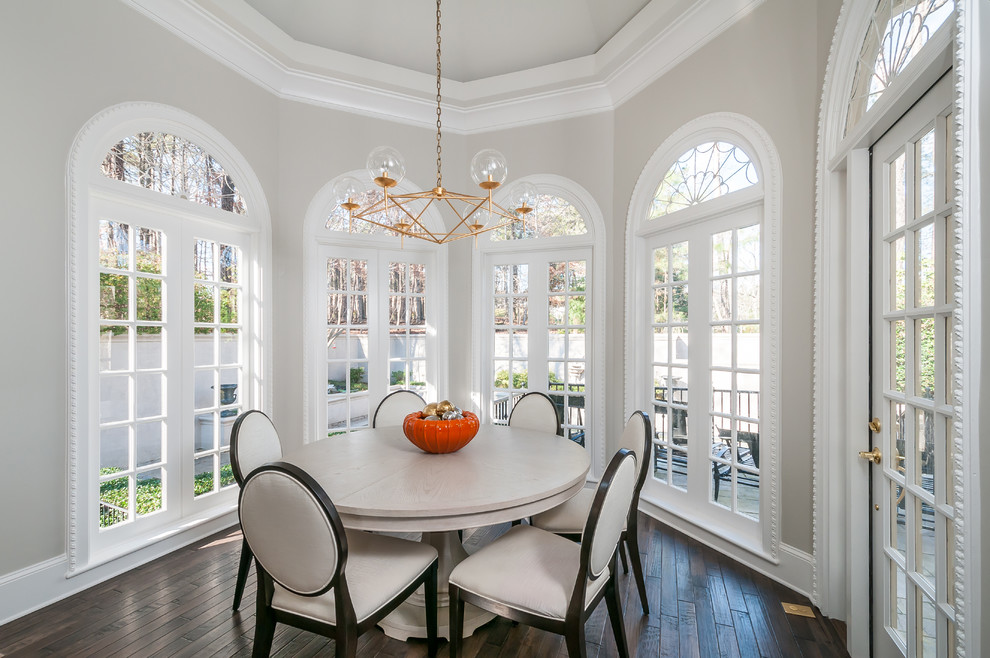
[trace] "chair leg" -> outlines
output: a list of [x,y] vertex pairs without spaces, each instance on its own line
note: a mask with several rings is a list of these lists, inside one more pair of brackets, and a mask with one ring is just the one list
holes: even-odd
[[436,560],[428,571],[425,583],[425,595],[428,649],[428,657],[433,658],[436,656],[438,649],[438,614],[437,610],[438,596],[438,562]]
[[622,616],[621,603],[616,584],[617,579],[614,573],[610,575],[608,582],[605,587],[605,597],[612,629],[615,637],[619,658],[627,658],[629,655],[624,626],[624,621]]
[[623,548],[623,543],[620,541],[618,548],[618,552],[622,563],[624,575],[629,573],[629,568],[625,552]]
[[[639,594],[644,615],[649,615],[649,607],[644,576],[638,543],[638,527],[634,518],[627,526],[627,530],[624,534],[624,542],[627,550],[628,550],[634,576]],[[622,550],[620,543],[620,551]]]
[[463,627],[464,603],[460,596],[460,592],[457,586],[449,584],[449,640],[450,644],[449,649],[449,654],[450,658],[456,658],[460,654],[463,637]]
[[233,610],[237,611],[239,608],[253,556],[246,540],[242,540],[242,546],[235,586],[233,601]]
[[345,624],[345,628],[338,627],[338,634],[335,640],[335,658],[356,658],[357,633],[356,629],[353,625]]
[[585,629],[584,624],[579,621],[575,624],[569,624],[565,632],[565,641],[569,658],[586,658],[586,652]]
[[270,654],[271,649],[273,642],[276,625],[275,617],[270,608],[265,604],[265,596],[259,583],[256,615],[254,644],[252,654],[253,658],[267,658]]

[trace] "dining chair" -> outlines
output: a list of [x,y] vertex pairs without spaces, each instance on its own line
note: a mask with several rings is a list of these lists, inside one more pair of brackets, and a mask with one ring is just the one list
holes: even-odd
[[426,405],[426,401],[414,391],[402,389],[390,393],[383,398],[376,409],[372,423],[372,427],[378,427],[401,426],[406,416],[410,413],[421,411]]
[[637,472],[636,456],[623,448],[611,460],[598,486],[584,526],[585,541],[578,544],[556,534],[528,525],[516,526],[457,565],[449,575],[450,615],[450,657],[456,658],[461,650],[464,606],[468,603],[503,617],[564,636],[569,656],[585,656],[585,623],[602,599],[606,599],[609,616],[619,655],[629,656],[616,574],[618,543],[633,495]]
[[[283,456],[279,437],[272,421],[264,412],[257,410],[250,410],[239,415],[233,424],[230,440],[230,452],[231,464],[235,480],[242,487],[248,475],[256,468],[266,463],[278,460]],[[252,553],[245,539],[243,539],[234,593],[233,610],[237,611],[240,605],[252,558]]]
[[[628,566],[622,546],[628,551],[642,606],[643,614],[650,614],[638,543],[638,509],[640,494],[645,481],[651,459],[652,441],[652,425],[647,413],[635,410],[627,422],[620,440],[621,447],[637,454],[637,475],[634,493],[625,527],[622,532],[619,555],[623,563],[624,571],[628,574]],[[580,541],[583,524],[595,495],[595,488],[585,488],[576,495],[551,510],[534,515],[531,519],[531,524],[539,528]]]
[[544,393],[537,391],[532,391],[525,394],[515,403],[508,420],[508,426],[513,427],[531,429],[555,434],[562,436],[562,427],[556,406],[550,397]]
[[352,657],[356,655],[357,638],[401,604],[421,585],[425,587],[428,652],[431,657],[437,653],[437,593],[438,551],[428,544],[358,531],[346,531],[331,500],[321,486],[300,467],[279,461],[254,470],[240,490],[239,511],[241,526],[255,559],[259,578],[253,656],[269,656],[278,622],[335,639],[335,655]]

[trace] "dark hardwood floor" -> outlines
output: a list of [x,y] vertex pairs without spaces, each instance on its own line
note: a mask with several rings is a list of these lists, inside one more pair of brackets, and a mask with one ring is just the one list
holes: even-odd
[[[230,610],[240,545],[240,532],[235,530],[219,534],[0,627],[0,656],[250,656],[254,626],[255,582],[253,568],[239,614]],[[814,618],[784,614],[781,602],[811,605],[804,597],[648,517],[640,515],[640,545],[652,613],[643,617],[632,575],[621,575],[625,628],[633,655],[673,657],[737,656],[741,657],[848,656],[834,626],[816,610]],[[496,618],[464,642],[465,656],[566,656],[566,650],[561,637]],[[273,656],[333,655],[331,640],[279,625],[272,651]],[[425,641],[398,642],[376,629],[361,637],[358,656],[426,656]],[[611,657],[617,653],[603,602],[586,624],[587,656]],[[465,533],[469,552],[505,530],[508,526]],[[447,656],[447,643],[442,642],[440,656]]]

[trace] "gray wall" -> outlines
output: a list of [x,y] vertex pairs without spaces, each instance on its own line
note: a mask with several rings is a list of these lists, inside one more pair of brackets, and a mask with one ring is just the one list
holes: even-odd
[[40,0],[33,2],[4,2],[0,8],[0,88],[4,91],[0,111],[4,155],[0,160],[2,238],[0,242],[0,303],[5,321],[0,326],[0,417],[3,454],[0,463],[0,527],[5,528],[0,560],[1,575],[64,553],[65,549],[67,458],[67,278],[63,262],[67,247],[66,163],[74,136],[97,112],[123,101],[153,101],[177,106],[212,124],[245,156],[260,179],[273,209],[277,201],[277,101],[270,95],[115,0],[60,1]]
[[[0,325],[0,446],[0,527],[7,529],[0,551],[0,576],[62,554],[65,550],[68,393],[66,302],[66,161],[74,135],[97,112],[119,102],[145,100],[174,105],[207,121],[236,146],[261,180],[272,215],[273,297],[272,301],[274,418],[289,442],[302,435],[302,266],[304,214],[315,193],[333,176],[362,166],[369,149],[388,142],[406,155],[410,179],[418,185],[433,185],[433,131],[280,100],[229,70],[116,0],[38,1],[0,4],[0,71],[2,138],[0,217],[5,230],[0,245],[0,305],[7,321]],[[819,10],[811,0],[769,0],[758,10],[614,112],[477,136],[444,135],[445,187],[470,190],[467,168],[471,155],[484,146],[498,148],[508,156],[511,179],[531,173],[556,173],[574,180],[591,192],[605,216],[609,281],[608,310],[607,427],[615,431],[622,423],[623,298],[625,217],[633,186],[649,156],[671,132],[698,115],[726,110],[747,114],[771,132],[784,168],[782,343],[784,362],[782,410],[783,541],[811,551],[811,301],[815,131],[825,49],[812,35],[830,36],[837,11]],[[450,245],[450,362],[449,396],[471,389],[470,311],[472,247],[468,244]]]

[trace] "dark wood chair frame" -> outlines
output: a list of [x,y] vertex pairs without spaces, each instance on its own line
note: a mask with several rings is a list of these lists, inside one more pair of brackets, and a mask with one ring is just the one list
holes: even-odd
[[256,658],[270,655],[277,623],[282,623],[324,636],[335,640],[335,656],[349,658],[356,655],[358,637],[374,627],[378,622],[398,607],[421,585],[425,587],[428,656],[435,657],[438,649],[437,617],[438,583],[438,558],[414,581],[374,614],[359,623],[357,622],[346,577],[347,543],[344,527],[333,504],[321,486],[300,468],[285,462],[277,462],[257,468],[253,473],[277,471],[289,474],[303,484],[317,500],[333,529],[336,540],[337,568],[325,587],[314,593],[297,592],[280,583],[282,587],[300,596],[319,596],[334,588],[336,625],[316,621],[310,618],[271,608],[274,591],[274,579],[256,558],[256,568],[259,575],[254,644],[252,654]]
[[[252,414],[260,414],[272,422],[268,415],[259,410],[250,410],[239,415],[232,426],[229,452],[233,474],[236,482],[240,488],[249,474],[243,472],[238,461],[238,446],[240,428],[245,419]],[[238,612],[253,556],[246,540],[242,539],[241,553],[239,561],[232,607],[234,612]]]
[[[456,658],[461,652],[463,629],[464,604],[469,603],[507,619],[564,636],[569,656],[584,658],[586,654],[585,623],[594,612],[603,597],[607,600],[608,614],[620,657],[628,657],[629,653],[625,632],[617,579],[618,557],[620,540],[609,561],[609,575],[606,583],[587,606],[585,600],[588,580],[595,580],[602,575],[594,576],[590,570],[592,541],[581,545],[580,565],[566,614],[563,620],[552,619],[513,608],[490,600],[458,587],[454,582],[449,583],[450,643],[450,657]],[[599,521],[605,495],[622,461],[634,453],[625,449],[620,449],[607,468],[596,493],[583,534],[593,536]]]
[[[647,466],[642,468],[637,478],[632,502],[626,526],[620,538],[618,555],[622,563],[624,573],[629,574],[629,563],[626,556],[628,550],[644,616],[649,614],[649,607],[644,576],[638,543],[638,508],[641,491],[644,485],[651,461],[650,457],[653,445],[652,438],[652,425],[647,414],[637,409],[631,416],[641,415],[644,423],[644,445],[642,454],[648,455],[645,461]],[[574,541],[581,541],[581,535],[572,533],[560,533],[565,537]]]
[[520,402],[530,396],[541,396],[547,400],[551,409],[553,409],[557,421],[556,430],[556,434],[559,436],[563,436],[563,432],[562,419],[559,412],[558,407],[550,396],[545,393],[538,391],[530,391],[521,396],[515,403],[507,421],[510,427],[512,424],[512,417],[515,413]]
[[371,427],[373,428],[377,426],[377,420],[379,411],[388,399],[393,396],[398,394],[411,393],[420,399],[424,408],[426,405],[426,401],[417,393],[409,389],[399,389],[388,394],[381,400],[376,408],[375,413],[372,419],[372,423]]

